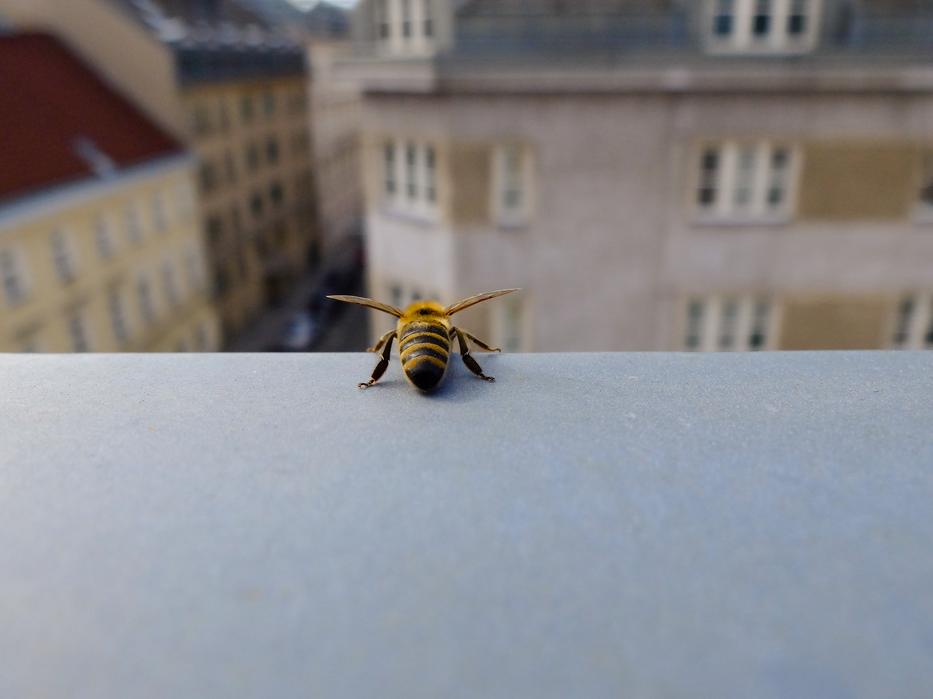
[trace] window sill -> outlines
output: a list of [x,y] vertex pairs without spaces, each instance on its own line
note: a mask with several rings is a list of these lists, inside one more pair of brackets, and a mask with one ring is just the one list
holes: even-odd
[[911,219],[914,224],[926,227],[933,225],[933,206],[918,205],[913,210]]
[[391,207],[381,207],[380,214],[386,218],[411,224],[415,224],[421,227],[428,227],[436,225],[439,221],[439,215],[435,212],[422,212]]
[[691,226],[699,228],[741,228],[756,227],[771,228],[789,226],[795,220],[789,215],[781,215],[783,216],[757,217],[705,216],[694,217],[690,222]]

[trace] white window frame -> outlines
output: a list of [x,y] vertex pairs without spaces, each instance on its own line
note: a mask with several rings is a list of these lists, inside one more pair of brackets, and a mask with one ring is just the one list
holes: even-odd
[[132,331],[127,310],[127,306],[125,296],[125,289],[119,286],[114,286],[108,290],[107,301],[107,306],[111,327],[111,331],[117,344],[122,346],[128,343],[132,337]]
[[[427,55],[434,49],[437,30],[437,20],[434,6],[430,0],[374,0],[374,30],[376,45],[381,51],[389,54],[414,56]],[[430,33],[425,31],[430,21]],[[388,36],[382,36],[384,26]],[[404,33],[407,24],[408,34]]]
[[[137,304],[139,311],[140,317],[145,325],[153,325],[158,322],[159,316],[159,311],[157,302],[155,296],[155,288],[150,275],[144,271],[136,275],[136,281],[135,288]],[[143,289],[147,290],[144,295]]]
[[117,246],[112,220],[107,214],[101,213],[94,218],[94,229],[95,245],[99,258],[103,260],[112,260],[116,254]]
[[50,243],[53,265],[59,281],[66,284],[74,282],[78,275],[78,264],[74,246],[69,231],[62,229],[57,229],[50,235]]
[[139,208],[135,202],[129,202],[125,207],[123,213],[123,220],[127,241],[133,246],[137,246],[143,243],[145,236],[142,220],[140,215]]
[[[493,151],[491,186],[491,209],[495,222],[501,227],[520,227],[528,224],[534,207],[533,176],[533,163],[530,149],[523,144],[509,143],[497,146]],[[516,207],[507,203],[507,196],[510,190],[517,190],[520,194],[520,202]],[[518,169],[510,168],[509,163],[512,157],[518,157]]]
[[31,292],[31,282],[25,255],[19,247],[10,246],[0,249],[0,283],[2,283],[2,291],[7,307],[15,307],[27,302]]
[[[696,352],[728,351],[733,352],[768,351],[776,349],[781,310],[780,306],[773,297],[767,294],[739,293],[710,294],[690,295],[681,306],[682,310],[681,329],[678,340],[681,351]],[[767,314],[763,346],[756,348],[752,346],[752,339],[757,320],[758,308],[761,303],[767,304]],[[691,334],[691,307],[698,302],[703,310],[697,330],[697,346],[691,348],[688,338]],[[729,304],[734,304],[735,312],[731,343],[724,343],[724,321]]]
[[163,290],[163,296],[170,308],[176,308],[182,304],[183,295],[179,285],[179,281],[176,269],[173,260],[167,257],[162,260],[160,268],[160,280]]
[[[933,343],[927,343],[926,337],[933,332],[933,289],[925,292],[917,292],[906,294],[898,299],[888,335],[889,349],[910,350],[933,349]],[[903,309],[905,303],[911,303],[910,312],[905,316]]]
[[[783,224],[792,220],[796,208],[802,159],[799,147],[782,140],[766,139],[712,141],[701,144],[692,155],[690,198],[697,222],[751,224]],[[718,164],[713,185],[716,197],[708,207],[700,204],[700,191],[705,188],[704,167],[705,155],[710,151],[717,152]],[[749,173],[753,177],[748,188],[750,196],[747,206],[739,206],[735,196],[741,186],[740,169],[744,152],[752,152],[754,158]],[[768,201],[776,173],[782,173],[783,183],[780,206],[771,206]],[[784,150],[786,160],[782,171],[773,169],[774,155]]]
[[707,0],[703,17],[703,24],[707,50],[712,53],[775,54],[801,54],[813,51],[816,47],[820,29],[820,21],[823,9],[822,0],[804,0],[808,5],[806,31],[796,38],[788,32],[793,4],[800,0],[770,0],[770,22],[769,31],[764,39],[757,39],[753,32],[753,21],[759,0],[733,0],[732,31],[727,37],[721,37],[714,33],[714,21],[720,0]]
[[[439,212],[440,184],[440,166],[439,149],[435,142],[410,138],[394,138],[384,140],[381,152],[383,183],[382,190],[384,199],[390,212],[430,221],[436,220]],[[433,167],[429,165],[429,152],[433,152]],[[394,186],[394,194],[390,193],[388,185],[391,181]],[[413,160],[409,160],[409,148],[413,149]],[[387,156],[389,152],[393,153],[392,163]]]
[[[94,344],[91,335],[84,308],[80,307],[74,309],[66,315],[66,325],[69,339],[71,343],[72,352],[81,353],[92,352]],[[82,343],[75,341],[80,336]],[[79,347],[79,344],[83,344],[83,347]],[[74,332],[77,328],[78,332]]]

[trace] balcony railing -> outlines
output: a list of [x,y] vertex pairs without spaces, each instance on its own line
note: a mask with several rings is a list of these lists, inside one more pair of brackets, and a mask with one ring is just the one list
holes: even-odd
[[373,355],[156,355],[0,356],[0,696],[534,696],[928,696],[933,679],[929,640],[933,637],[933,353],[766,353],[762,354],[576,354],[476,356],[495,384],[472,378],[456,356],[442,391],[425,397],[406,385],[395,362],[375,388],[357,390],[376,362]]

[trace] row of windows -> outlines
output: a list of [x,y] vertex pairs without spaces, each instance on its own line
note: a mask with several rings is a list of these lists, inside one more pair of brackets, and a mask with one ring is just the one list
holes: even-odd
[[[203,100],[194,105],[191,115],[193,132],[198,136],[207,136],[216,132],[227,133],[233,124],[236,117],[232,115],[226,98],[218,98],[214,104]],[[278,113],[280,98],[270,88],[257,95],[244,94],[239,97],[235,111],[241,126],[249,126],[259,122],[261,117],[265,120],[271,120]],[[295,115],[306,113],[308,106],[307,93],[302,89],[298,89],[285,96],[286,109],[289,114]]]
[[788,51],[793,52],[809,50],[814,43],[821,4],[818,0],[711,0],[710,24],[709,26],[712,49],[719,50],[760,51]]
[[[683,348],[689,351],[755,351],[775,348],[776,306],[769,297],[745,296],[709,296],[690,299],[686,306],[683,343]],[[933,293],[906,295],[899,303],[888,343],[892,349],[933,349]]]
[[[157,270],[139,272],[132,285],[123,284],[111,286],[106,293],[106,310],[113,340],[120,346],[128,345],[135,333],[133,325],[130,321],[130,304],[135,303],[143,332],[161,320],[162,315],[182,306],[184,302],[184,292],[181,287],[176,265],[172,259],[165,259]],[[86,352],[95,350],[86,312],[82,307],[68,313],[65,320],[70,342],[70,350],[76,352]],[[185,266],[188,288],[193,292],[203,290],[205,281],[202,262],[198,256],[190,254],[176,264]],[[39,331],[35,331],[22,342],[22,351],[42,351],[41,344],[38,340]]]
[[433,0],[375,0],[373,7],[376,37],[379,41],[403,51],[415,48],[419,45],[426,47],[433,41],[435,32]]
[[[140,204],[133,202],[128,204],[118,216],[101,213],[95,217],[93,225],[94,245],[99,260],[106,262],[114,258],[124,244],[131,247],[141,246],[149,230],[158,235],[166,233],[171,227],[163,193],[159,192],[151,197],[149,225],[145,225]],[[9,246],[0,249],[0,278],[7,306],[14,306],[26,301],[30,295],[32,262],[21,248]],[[58,280],[65,285],[74,282],[80,273],[81,261],[78,256],[74,232],[61,228],[52,231],[49,237],[49,258]],[[190,222],[193,212],[193,201],[189,186],[178,188],[176,212],[180,222]],[[122,226],[122,241],[117,227]]]
[[[232,184],[237,182],[239,173],[235,155],[231,150],[226,150],[222,162],[208,159],[202,160],[199,173],[200,186],[202,194],[209,195],[219,188],[223,183]],[[263,165],[274,167],[281,162],[281,149],[277,137],[269,135],[264,142],[251,142],[245,148],[243,154],[244,167],[249,174],[256,174]],[[308,138],[305,130],[294,134],[291,140],[292,155],[303,156],[308,154]]]
[[[382,152],[383,192],[388,203],[397,211],[431,218],[437,213],[438,191],[438,150],[433,144],[413,140],[391,139],[383,143]],[[496,148],[491,162],[493,171],[487,174],[490,185],[489,194],[494,217],[502,225],[520,225],[526,223],[530,215],[531,201],[531,162],[527,148],[513,143]]]
[[773,313],[772,303],[767,297],[737,296],[693,298],[687,303],[685,330],[683,346],[687,351],[755,351],[769,349],[772,337]]

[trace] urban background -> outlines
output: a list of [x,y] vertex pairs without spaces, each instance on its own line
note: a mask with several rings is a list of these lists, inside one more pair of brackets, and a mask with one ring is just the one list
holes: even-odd
[[831,349],[933,349],[933,0],[365,0],[335,4],[310,0],[0,0],[0,351],[29,352],[360,350],[390,326],[391,318],[323,299],[330,293],[367,295],[400,307],[422,297],[449,303],[478,292],[517,285],[523,291],[465,311],[465,328],[507,351],[733,351]]

